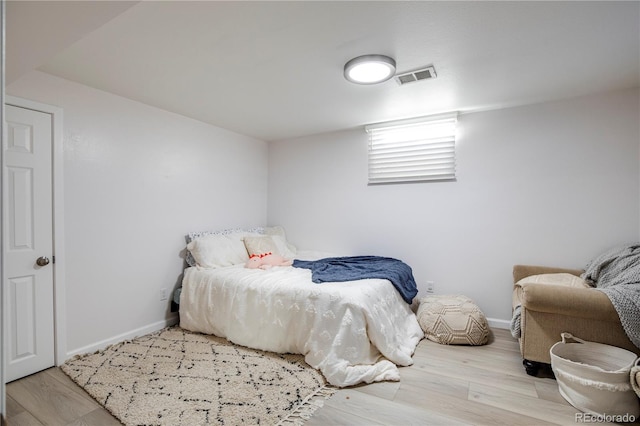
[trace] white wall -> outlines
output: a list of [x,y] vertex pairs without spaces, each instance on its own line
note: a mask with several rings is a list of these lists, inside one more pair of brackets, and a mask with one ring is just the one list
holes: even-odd
[[36,71],[8,86],[8,94],[64,108],[64,180],[67,353],[82,351],[136,331],[155,327],[172,318],[166,302],[158,301],[161,288],[173,289],[178,283],[183,265],[184,234],[192,230],[267,224],[284,224],[291,240],[299,246],[350,254],[377,254],[401,258],[412,266],[422,293],[426,280],[435,280],[437,293],[463,293],[472,296],[490,318],[507,320],[510,315],[511,268],[515,262],[580,267],[600,251],[612,245],[639,239],[640,215],[639,91],[633,90],[552,103],[460,115],[457,182],[366,186],[366,134],[358,129],[269,144]]
[[367,137],[362,129],[270,143],[268,221],[284,225],[291,240],[300,246],[353,254],[375,254],[400,258],[412,266],[420,291],[424,294],[426,279],[435,281],[436,293],[463,293],[474,299],[491,319],[508,320],[511,314],[512,265],[519,263],[582,268],[588,260],[610,246],[638,240],[640,211],[639,184],[639,96],[638,89],[559,102],[460,115],[457,149],[457,182],[444,182],[367,186]]
[[267,144],[261,141],[35,71],[7,87],[7,94],[61,107],[64,111],[64,209],[65,213],[67,354],[82,351],[138,330],[156,328],[172,318],[168,301],[159,301],[160,289],[165,288],[170,291],[178,284],[183,267],[184,235],[190,231],[265,224],[267,201]]

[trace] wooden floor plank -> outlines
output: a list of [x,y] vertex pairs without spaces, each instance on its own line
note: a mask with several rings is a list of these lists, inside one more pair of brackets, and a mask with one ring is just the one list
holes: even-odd
[[52,425],[65,425],[100,407],[95,401],[82,397],[77,391],[71,390],[66,386],[62,385],[50,375],[44,371],[10,383],[6,386],[7,394],[11,397],[43,424]]
[[575,425],[576,421],[576,414],[580,412],[567,403],[561,404],[513,393],[495,386],[472,383],[470,386],[470,400],[516,413],[520,415],[524,415],[547,422],[562,425]]
[[448,377],[454,380],[465,380],[470,382],[483,383],[499,383],[502,387],[517,393],[521,393],[532,396],[538,396],[533,381],[524,375],[523,371],[511,370],[513,374],[506,374],[498,368],[487,369],[484,365],[478,362],[474,363],[465,363],[461,362],[453,356],[446,358],[442,356],[436,358],[433,354],[426,355],[414,364],[415,368],[429,374],[435,374]]
[[[436,392],[449,397],[464,400],[468,399],[469,381],[464,379],[454,378],[432,373],[415,368],[410,370],[401,369],[401,387],[404,388],[408,386],[412,389],[416,389],[420,392],[425,392],[429,391]],[[407,400],[407,396],[399,395],[396,391],[396,397],[400,400]]]
[[7,418],[11,418],[18,415],[19,414],[26,411],[24,407],[23,407],[9,395],[6,395],[6,414]]
[[364,418],[348,411],[344,411],[340,408],[336,407],[331,407],[330,409],[317,411],[311,418],[304,423],[304,426],[384,426],[385,424],[369,418]]
[[119,421],[108,412],[105,410],[101,408],[94,410],[70,423],[68,426],[122,426],[121,422]]
[[30,413],[27,410],[19,414],[8,418],[7,423],[10,426],[45,426],[37,419]]
[[400,382],[379,382],[370,384],[355,386],[351,388],[360,392],[381,398],[389,400],[393,400],[397,392],[400,387]]
[[511,412],[498,407],[494,407],[479,403],[475,401],[469,400],[468,395],[463,399],[455,398],[441,393],[436,390],[431,390],[425,391],[421,389],[410,386],[403,387],[398,392],[396,400],[411,400],[411,405],[419,405],[425,410],[445,416],[456,418],[460,423],[479,425],[490,425],[521,426],[532,425],[541,426],[550,424],[537,418]]
[[360,417],[387,425],[463,425],[465,423],[454,417],[450,417],[428,409],[427,407],[421,408],[416,405],[407,405],[400,402],[387,400],[355,391],[351,389],[344,389],[330,399],[325,403],[325,407],[331,407],[354,414]]

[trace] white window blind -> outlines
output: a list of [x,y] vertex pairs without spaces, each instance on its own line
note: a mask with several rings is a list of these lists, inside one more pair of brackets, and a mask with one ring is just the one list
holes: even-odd
[[457,113],[446,114],[377,124],[364,127],[369,135],[369,184],[384,183],[438,180],[450,180],[455,179],[455,133],[457,118]]

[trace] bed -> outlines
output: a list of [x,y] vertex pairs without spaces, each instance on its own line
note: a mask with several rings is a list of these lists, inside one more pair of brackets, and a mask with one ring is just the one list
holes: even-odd
[[[195,237],[189,244],[190,252],[196,260],[195,265],[185,269],[180,300],[180,326],[185,329],[226,338],[236,344],[266,351],[303,354],[307,363],[321,371],[330,384],[341,387],[387,380],[395,381],[400,380],[398,366],[412,365],[412,353],[424,335],[410,307],[389,280],[377,278],[338,282],[313,283],[311,270],[290,266],[278,266],[265,269],[247,269],[240,258],[244,258],[240,245],[230,251],[231,242],[216,237],[214,245],[202,251],[206,238]],[[290,258],[312,260],[323,258],[327,254],[307,251],[294,252],[281,231],[281,235],[258,235],[244,231],[227,234],[229,240],[240,239],[246,250],[245,257],[264,250],[280,252]],[[203,252],[232,253],[239,258],[214,265],[203,258]],[[263,232],[275,232],[267,227]],[[251,244],[259,240],[259,247]]]

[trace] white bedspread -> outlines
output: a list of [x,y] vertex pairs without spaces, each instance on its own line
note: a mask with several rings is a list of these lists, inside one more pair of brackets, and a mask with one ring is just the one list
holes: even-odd
[[386,380],[400,380],[397,365],[407,366],[412,364],[412,355],[418,343],[424,335],[414,314],[388,280],[370,279],[337,283],[313,284],[310,270],[291,267],[275,267],[269,270],[249,269],[237,265],[218,269],[202,269],[192,267],[185,270],[180,303],[180,326],[185,329],[219,336],[239,345],[272,352],[304,354],[307,363],[322,372],[329,383],[340,387]]

